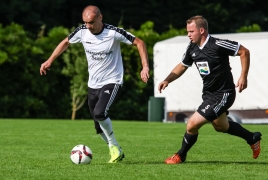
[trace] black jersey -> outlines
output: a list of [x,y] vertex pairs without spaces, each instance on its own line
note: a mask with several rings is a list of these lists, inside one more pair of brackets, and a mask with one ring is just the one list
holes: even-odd
[[191,42],[187,48],[182,60],[182,64],[188,67],[192,66],[193,62],[194,62],[203,80],[203,92],[207,91],[212,92],[218,91],[223,92],[231,91],[235,89],[235,86],[233,81],[233,77],[231,72],[231,68],[229,62],[229,56],[235,56],[237,53],[240,46],[238,42],[227,40],[219,39],[208,35],[208,36],[203,46],[201,47]]

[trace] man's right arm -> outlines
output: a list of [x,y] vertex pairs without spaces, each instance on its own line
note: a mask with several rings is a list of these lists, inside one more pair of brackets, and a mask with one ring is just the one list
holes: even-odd
[[185,66],[181,63],[179,63],[171,72],[165,79],[165,80],[160,83],[158,87],[159,92],[161,93],[161,91],[165,89],[168,85],[168,84],[177,79],[189,68]]
[[48,60],[43,63],[40,68],[40,74],[43,75],[41,74],[46,74],[46,70],[49,70],[49,68],[54,60],[65,51],[68,47],[69,46],[68,37],[67,37],[59,43],[57,47],[56,47],[51,55]]
[[136,46],[139,52],[141,59],[142,66],[143,68],[140,74],[142,80],[143,80],[146,84],[149,78],[149,64],[148,55],[146,47],[146,45],[143,40],[140,39],[136,37],[132,45]]
[[240,55],[241,64],[242,68],[240,77],[237,83],[236,87],[240,88],[238,90],[240,94],[244,89],[248,88],[247,87],[247,79],[250,63],[250,53],[248,49],[241,45],[240,46],[239,50],[237,54],[239,57]]
[[166,78],[164,81],[168,81],[166,82],[170,83],[178,78],[186,71],[188,67],[185,66],[181,63],[179,63],[171,72]]

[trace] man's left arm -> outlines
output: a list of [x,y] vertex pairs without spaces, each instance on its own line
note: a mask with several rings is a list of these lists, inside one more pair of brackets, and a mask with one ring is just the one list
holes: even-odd
[[247,79],[250,63],[250,53],[248,49],[241,45],[240,46],[240,47],[237,53],[237,56],[240,56],[241,64],[242,67],[241,74],[236,86],[237,87],[239,88],[239,92],[241,92],[245,89],[247,88]]
[[142,80],[143,80],[146,84],[149,78],[149,66],[148,55],[146,47],[146,44],[140,39],[136,37],[135,38],[134,42],[133,40],[133,45],[137,46],[137,50],[138,49],[141,60],[142,66],[143,68],[140,74]]

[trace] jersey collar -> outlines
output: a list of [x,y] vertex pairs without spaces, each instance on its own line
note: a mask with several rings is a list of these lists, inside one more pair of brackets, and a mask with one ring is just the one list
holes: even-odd
[[200,47],[198,48],[202,50],[208,41],[210,37],[210,35],[208,34],[206,39],[202,46],[198,46]]
[[102,33],[104,29],[104,25],[105,27],[104,22],[101,30],[101,31],[95,34],[92,35],[98,35]]

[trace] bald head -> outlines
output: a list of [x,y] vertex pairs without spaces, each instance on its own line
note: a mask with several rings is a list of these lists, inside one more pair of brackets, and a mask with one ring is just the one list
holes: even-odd
[[82,15],[87,14],[95,14],[93,15],[97,16],[101,15],[100,9],[96,6],[90,5],[86,7],[85,7],[82,13]]
[[82,17],[83,21],[84,22],[86,26],[92,34],[97,34],[101,31],[103,26],[102,19],[102,15],[98,7],[90,5],[90,6],[85,7],[82,13]]

